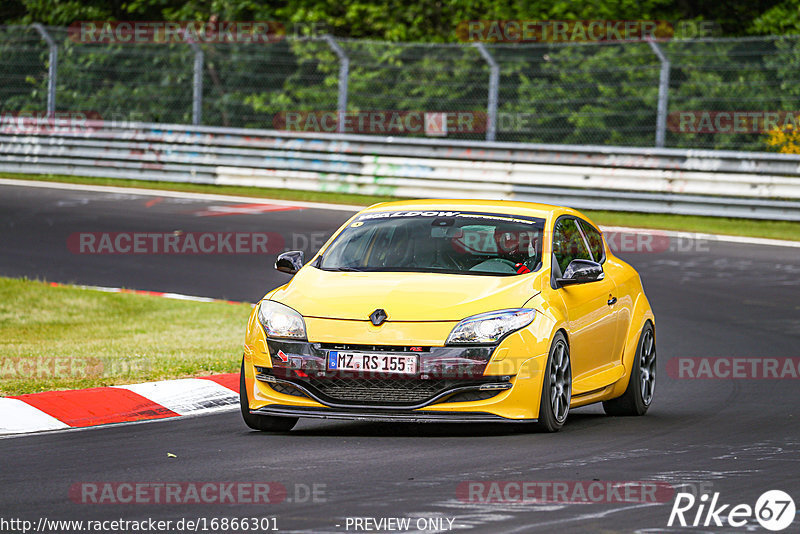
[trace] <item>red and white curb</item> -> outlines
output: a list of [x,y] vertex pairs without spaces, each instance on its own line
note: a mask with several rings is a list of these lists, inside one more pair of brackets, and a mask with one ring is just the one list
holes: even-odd
[[180,379],[128,385],[64,391],[55,391],[0,398],[0,435],[16,434],[65,429],[202,414],[231,408],[238,405],[239,373],[232,373],[196,378]]
[[[54,391],[0,398],[0,436],[54,430],[89,427],[107,424],[159,419],[199,414],[229,408],[238,404],[239,373],[232,373],[205,377],[160,381],[128,385],[63,391]],[[50,282],[49,286],[74,288],[113,293],[124,293],[200,302],[219,302],[229,304],[254,304],[248,303],[173,293],[126,289],[117,287],[81,286]]]

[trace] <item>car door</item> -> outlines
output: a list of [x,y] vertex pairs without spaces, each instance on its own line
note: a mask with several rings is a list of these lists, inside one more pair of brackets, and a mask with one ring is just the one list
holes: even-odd
[[612,351],[610,363],[621,363],[625,339],[630,321],[631,312],[629,308],[630,302],[621,294],[622,290],[618,285],[618,276],[623,267],[613,259],[608,260],[605,253],[605,246],[601,232],[589,222],[579,218],[578,222],[589,246],[594,261],[602,264],[606,278],[614,283],[615,291],[613,297],[617,299],[610,307],[616,324],[616,333],[614,347]]
[[[592,376],[611,367],[615,346],[617,325],[615,320],[614,303],[615,284],[611,278],[606,276],[601,280],[587,283],[567,285],[556,289],[564,304],[568,323],[574,394],[585,393],[606,385],[590,380]],[[561,216],[554,225],[553,240],[552,263],[553,278],[559,278],[571,261],[575,259],[593,260],[590,248],[576,218],[569,216]]]

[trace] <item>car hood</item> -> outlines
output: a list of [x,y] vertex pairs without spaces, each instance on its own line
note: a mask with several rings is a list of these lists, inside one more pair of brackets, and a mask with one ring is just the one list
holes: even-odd
[[307,266],[297,273],[291,282],[272,293],[270,299],[287,305],[308,317],[368,321],[371,313],[377,309],[385,309],[389,321],[457,321],[474,314],[500,309],[521,307],[526,301],[539,292],[535,275],[509,276],[491,276],[426,273],[368,272],[330,272]]

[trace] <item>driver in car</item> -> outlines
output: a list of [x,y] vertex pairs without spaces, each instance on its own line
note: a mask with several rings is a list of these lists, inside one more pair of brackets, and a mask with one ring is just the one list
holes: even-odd
[[514,264],[514,268],[519,275],[532,272],[526,263],[536,255],[536,238],[528,232],[510,231],[497,227],[495,230],[494,237],[498,253],[498,257],[509,261]]

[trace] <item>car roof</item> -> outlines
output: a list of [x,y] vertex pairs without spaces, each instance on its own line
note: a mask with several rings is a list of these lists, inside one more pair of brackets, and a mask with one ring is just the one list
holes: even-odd
[[557,217],[564,214],[571,214],[586,218],[580,212],[566,207],[531,202],[500,200],[428,199],[416,199],[403,201],[387,202],[373,205],[363,211],[366,212],[434,210],[459,211],[485,211],[502,214],[535,217],[546,219]]

